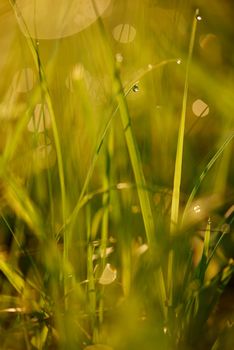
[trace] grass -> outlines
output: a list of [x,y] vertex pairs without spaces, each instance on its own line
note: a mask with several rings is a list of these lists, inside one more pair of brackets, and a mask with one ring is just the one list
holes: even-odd
[[[234,341],[233,334],[234,311],[230,299],[233,287],[233,136],[233,81],[227,82],[228,76],[233,75],[232,56],[228,57],[232,27],[228,13],[216,0],[211,17],[208,4],[194,11],[194,1],[168,2],[168,6],[147,1],[125,2],[113,2],[106,13],[84,30],[67,37],[47,40],[37,38],[32,37],[27,19],[22,17],[20,2],[6,0],[0,12],[14,34],[8,57],[2,68],[0,118],[2,124],[0,146],[0,337],[1,349],[51,350],[56,349],[116,350],[153,348],[173,350],[210,349],[231,349]],[[136,38],[131,43],[135,31],[129,26],[120,26],[119,41],[112,37],[113,29],[124,15],[130,16],[123,21],[136,27]],[[208,114],[194,112],[193,102],[199,99],[204,100]],[[26,38],[17,26],[14,10],[20,18]],[[66,12],[61,19],[61,28],[66,28],[66,20],[70,13]],[[99,11],[95,2],[91,1],[94,13]],[[214,31],[214,23],[220,24],[212,36],[206,36]],[[5,46],[3,31],[0,38]],[[22,72],[15,78],[15,71]]]

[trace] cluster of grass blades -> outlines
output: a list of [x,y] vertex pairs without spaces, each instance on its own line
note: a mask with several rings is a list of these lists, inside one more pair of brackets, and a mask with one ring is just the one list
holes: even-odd
[[[188,26],[191,33],[188,48],[177,57],[166,58],[163,44],[161,57],[152,63],[145,52],[142,67],[131,70],[125,77],[124,62],[117,60],[104,20],[99,16],[95,0],[90,1],[97,16],[95,31],[83,36],[84,46],[88,50],[90,37],[95,36],[94,52],[99,55],[92,74],[101,74],[101,85],[107,80],[108,89],[101,103],[101,89],[97,89],[97,98],[87,90],[86,70],[80,63],[69,74],[69,92],[65,92],[56,81],[57,73],[63,74],[62,68],[55,65],[57,51],[67,60],[58,40],[49,60],[45,59],[47,53],[38,39],[32,38],[17,1],[9,1],[11,9],[20,19],[27,37],[20,34],[37,76],[35,87],[27,96],[25,104],[16,120],[7,122],[0,108],[0,118],[4,124],[6,139],[1,143],[0,172],[0,347],[4,350],[46,350],[65,349],[98,350],[157,349],[180,350],[205,349],[216,350],[233,348],[233,311],[227,312],[219,321],[218,311],[234,272],[233,252],[224,249],[232,240],[233,212],[232,197],[224,199],[226,185],[233,186],[231,163],[234,132],[229,113],[232,108],[231,102],[224,99],[223,116],[225,124],[204,162],[186,187],[182,182],[186,177],[186,167],[192,163],[191,155],[187,160],[186,147],[191,146],[186,137],[186,119],[188,111],[191,76],[197,75],[210,86],[212,79],[202,72],[194,57],[197,32],[201,18],[198,9],[189,17]],[[159,82],[164,73],[171,74],[175,89],[185,86],[179,97],[182,108],[178,134],[173,121],[168,122],[168,117],[174,117],[177,103],[172,99],[161,121],[157,121],[159,134],[167,123],[173,143],[172,171],[168,170],[171,186],[160,179],[160,158],[170,159],[171,154],[165,154],[157,159],[149,129],[145,135],[138,116],[138,108],[143,110],[144,123],[153,129],[155,109],[154,102],[147,98],[147,88],[155,80]],[[213,183],[215,196],[210,198],[209,181]],[[35,111],[39,101],[42,106],[38,117]],[[137,95],[142,99],[145,109],[139,106]],[[145,0],[139,7],[144,9],[149,4]],[[209,92],[211,98],[217,97],[215,90]],[[89,62],[89,55],[84,55],[84,64]],[[126,29],[123,25],[120,37]],[[157,100],[162,91],[157,91]],[[183,10],[178,7],[175,14]]]

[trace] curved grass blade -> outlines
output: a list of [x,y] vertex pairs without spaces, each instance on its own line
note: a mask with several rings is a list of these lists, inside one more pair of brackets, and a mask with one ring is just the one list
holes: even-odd
[[2,272],[6,277],[10,283],[16,290],[20,295],[23,291],[25,287],[25,282],[22,276],[17,272],[6,262],[1,258],[1,254],[0,257],[0,269]]
[[41,242],[46,239],[46,237],[41,220],[40,214],[34,204],[29,197],[24,188],[17,184],[12,177],[8,174],[7,178],[8,179],[4,178],[5,186],[5,192],[4,194],[9,206],[12,208],[16,215],[22,218],[36,235]]
[[190,195],[186,205],[184,211],[182,218],[181,224],[183,225],[187,213],[195,196],[199,189],[202,182],[209,171],[222,154],[228,145],[230,144],[234,137],[234,133],[232,133],[224,142],[217,151],[212,158],[208,163],[199,177]]
[[[21,19],[25,30],[28,35],[27,42],[35,63],[38,72],[42,94],[43,98],[44,98],[47,105],[50,116],[57,158],[58,170],[60,186],[61,196],[61,206],[63,226],[65,227],[66,219],[66,193],[65,182],[64,169],[61,144],[60,138],[55,115],[53,106],[47,82],[46,77],[42,63],[40,57],[39,50],[37,45],[37,41],[32,38],[22,15],[19,7],[17,3],[9,0],[11,5],[13,9]],[[64,245],[63,249],[63,253],[64,267],[67,266],[69,251],[69,234],[68,230],[65,230],[63,236]],[[64,295],[67,296],[69,288],[68,284],[68,280],[64,272]],[[64,301],[67,307],[67,300]]]

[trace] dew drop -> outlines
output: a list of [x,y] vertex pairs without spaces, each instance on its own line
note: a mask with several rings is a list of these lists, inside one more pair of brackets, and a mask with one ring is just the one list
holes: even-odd
[[151,70],[152,70],[153,66],[152,64],[148,64],[148,69]]
[[129,188],[129,184],[127,183],[118,183],[116,186],[117,189],[120,190]]
[[135,84],[132,89],[134,93],[135,92],[139,92],[139,86],[136,84]]
[[117,53],[115,56],[116,60],[116,62],[121,63],[123,62],[123,55],[121,53]]
[[167,334],[168,332],[168,328],[165,326],[163,329],[164,334]]
[[197,21],[201,21],[202,19],[201,15],[198,14],[196,17]]
[[176,61],[177,64],[180,65],[182,61],[179,57]]

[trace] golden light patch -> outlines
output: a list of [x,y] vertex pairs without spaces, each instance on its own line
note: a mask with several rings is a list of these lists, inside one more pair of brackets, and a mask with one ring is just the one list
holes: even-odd
[[83,30],[96,21],[97,18],[103,14],[110,4],[112,0],[100,0],[96,1],[96,9],[94,8],[92,0],[49,0],[32,1],[30,0],[18,0],[16,7],[16,15],[21,29],[26,36],[30,36],[39,39],[54,39],[69,36],[79,32]]

